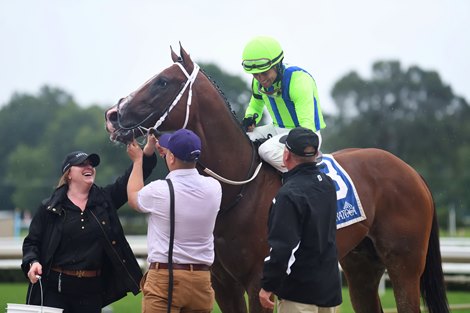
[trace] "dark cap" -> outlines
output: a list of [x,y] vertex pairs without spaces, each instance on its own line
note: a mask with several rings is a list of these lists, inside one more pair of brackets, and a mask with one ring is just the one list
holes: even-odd
[[197,161],[201,153],[201,140],[195,133],[190,130],[186,129],[181,129],[171,134],[164,134],[159,138],[159,142],[160,146],[168,149],[179,159],[183,161],[190,162]]
[[96,154],[95,153],[89,154],[86,153],[81,151],[75,151],[68,154],[63,161],[61,169],[62,169],[62,173],[64,173],[72,166],[78,165],[82,163],[86,160],[89,160],[92,166],[95,167],[99,165],[100,161],[100,157]]
[[[287,149],[297,155],[302,156],[308,156],[306,157],[314,156],[317,152],[319,143],[319,139],[317,135],[311,130],[307,128],[302,127],[298,127],[291,130],[288,135],[286,135],[280,138],[279,142],[285,143]],[[305,152],[305,148],[312,147],[316,150],[312,152]]]

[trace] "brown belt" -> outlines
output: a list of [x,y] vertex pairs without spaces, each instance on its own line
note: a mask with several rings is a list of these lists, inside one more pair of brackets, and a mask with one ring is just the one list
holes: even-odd
[[52,267],[51,269],[56,272],[62,273],[67,275],[76,277],[80,278],[84,277],[88,278],[100,276],[101,272],[101,270],[66,270]]
[[[173,269],[178,270],[199,271],[207,271],[211,270],[209,265],[201,264],[172,264]],[[168,263],[164,263],[152,262],[149,267],[149,269],[166,269],[170,268]]]

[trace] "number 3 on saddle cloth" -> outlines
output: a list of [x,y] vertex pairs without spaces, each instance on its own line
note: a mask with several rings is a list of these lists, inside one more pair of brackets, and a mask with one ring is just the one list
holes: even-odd
[[339,229],[366,219],[360,200],[353,182],[347,173],[334,158],[332,154],[323,154],[322,160],[318,165],[320,171],[332,178],[335,183],[337,196],[337,216],[336,220],[337,224],[337,229]]

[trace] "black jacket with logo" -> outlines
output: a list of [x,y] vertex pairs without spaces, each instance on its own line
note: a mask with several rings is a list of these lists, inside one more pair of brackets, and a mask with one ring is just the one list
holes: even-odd
[[283,175],[283,185],[276,196],[270,212],[268,224],[269,231],[268,240],[271,250],[269,256],[265,261],[263,275],[261,283],[263,289],[274,292],[279,298],[301,303],[312,304],[323,307],[333,307],[342,303],[341,288],[341,280],[338,265],[336,242],[336,195],[335,186],[331,178],[320,172],[315,163],[303,163]]
[[[105,253],[101,274],[104,282],[103,306],[118,300],[126,295],[130,291],[136,294],[141,290],[139,285],[142,274],[140,267],[125,237],[117,212],[119,208],[127,202],[127,183],[132,169],[132,165],[113,183],[104,187],[93,185],[90,189],[87,206],[93,217],[99,224],[104,236],[103,246]],[[68,186],[64,185],[55,190],[51,196],[42,202],[31,223],[28,234],[23,243],[23,258],[21,267],[26,277],[30,267],[29,263],[35,260],[40,262],[43,268],[43,276],[49,273],[53,264],[53,259],[60,242],[66,212],[63,207],[66,197]],[[156,154],[143,158],[143,168],[144,178],[149,177],[156,164]],[[40,304],[40,288],[32,288],[31,304]],[[77,293],[82,292],[77,289]],[[29,289],[33,286],[30,284]]]

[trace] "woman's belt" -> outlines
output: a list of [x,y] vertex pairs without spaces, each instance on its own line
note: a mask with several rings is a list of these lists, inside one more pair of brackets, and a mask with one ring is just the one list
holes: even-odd
[[[177,264],[173,263],[172,266],[173,269],[178,270],[199,271],[208,271],[210,270],[210,266],[205,264]],[[167,263],[151,262],[153,263],[150,263],[149,269],[169,269],[169,264]]]
[[101,272],[101,270],[65,270],[60,268],[52,267],[51,269],[56,272],[62,273],[67,275],[76,277],[80,278],[85,277],[87,278],[96,277],[100,276]]

